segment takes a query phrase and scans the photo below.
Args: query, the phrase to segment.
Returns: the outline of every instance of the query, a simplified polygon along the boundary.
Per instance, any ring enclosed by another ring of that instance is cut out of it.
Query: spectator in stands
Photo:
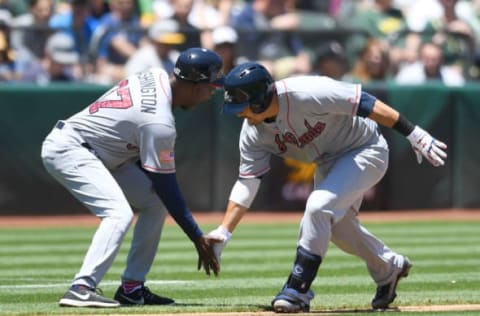
[[[173,75],[173,71],[176,60],[179,54],[177,47],[185,42],[185,38],[184,34],[180,33],[178,22],[172,19],[163,19],[156,22],[149,28],[148,33],[149,42],[144,45],[131,56],[126,65],[126,71],[128,75],[146,70],[152,67],[159,67],[165,69],[169,75]]]
[[[465,80],[461,73],[456,69],[450,66],[443,64],[443,52],[440,46],[432,42],[427,42],[422,44],[419,55],[420,55],[419,61],[408,65],[404,65],[399,71],[395,78],[395,81],[400,84],[418,84],[435,81],[444,83],[445,85],[452,86],[459,86],[464,84]]]
[[[201,30],[212,29],[218,26],[229,24],[231,15],[232,8],[234,7],[236,1],[232,0],[196,0],[192,2],[192,7],[187,18],[190,24]],[[153,0],[153,9],[157,17],[161,19],[171,17],[174,13],[174,0]]]
[[[97,24],[94,28],[95,30],[98,23],[99,25],[101,19],[110,12],[110,8],[109,3],[107,0],[89,0],[90,11],[91,15],[91,20],[96,22],[96,24]]]
[[[314,58],[315,57],[312,69],[313,73],[324,76],[327,76],[337,80],[342,80],[345,75],[349,70],[348,63],[343,46],[339,42],[335,41],[331,41],[322,44],[316,49]]]
[[[75,43],[72,37],[65,33],[60,31],[55,33],[48,38],[45,50],[45,56],[41,64],[35,64],[31,67],[23,71],[21,80],[25,82],[34,82],[38,84],[47,84],[51,82],[68,82],[81,80],[81,74],[79,60],[79,55],[75,48]]]
[[[211,11],[215,11],[212,14],[219,16],[215,18],[217,25],[226,25],[230,24],[230,23],[232,12],[236,5],[234,0],[205,0],[207,7],[212,7]]]
[[[357,11],[351,21],[344,21],[351,26],[357,27],[368,32],[370,36],[390,40],[399,36],[400,33],[406,29],[406,21],[402,11],[394,6],[393,0],[373,0],[371,5],[366,6],[365,4],[360,1],[357,5]]]
[[[82,71],[85,75],[93,71],[92,61],[89,57],[89,48],[92,35],[98,23],[91,17],[90,11],[89,0],[68,0],[67,3],[71,5],[68,11],[53,15],[49,22],[49,26],[57,31],[62,30],[74,39],[76,49],[79,54],[81,63],[84,66]]]
[[[311,62],[309,54],[305,48],[300,37],[290,31],[296,30],[299,25],[299,16],[294,12],[286,11],[287,5],[287,0],[254,0],[249,3],[247,3],[239,13],[232,16],[232,26],[241,31],[245,36],[241,36],[244,50],[240,53],[250,60],[255,60],[261,62],[278,79],[294,74],[305,74],[311,72]]]
[[[232,27],[224,25],[226,26],[220,26],[214,29],[212,33],[212,39],[214,44],[213,49],[216,52],[222,57],[223,63],[223,71],[226,75],[237,63],[237,47],[238,35],[236,31]]]
[[[182,29],[185,29],[188,33],[192,32],[195,34],[191,38],[187,39],[184,49],[196,45],[200,45],[205,48],[213,49],[213,45],[211,37],[211,30],[219,26],[228,25],[231,17],[231,13],[236,1],[232,0],[197,0],[193,1],[161,0],[157,0],[153,2],[153,9],[158,19],[169,18],[174,18],[181,22]]]
[[[231,15],[231,11],[233,6],[233,0],[196,0],[193,5],[192,10],[188,18],[191,24],[201,30],[213,29],[216,27],[229,24]]]
[[[0,82],[5,81],[12,81],[18,79],[18,70],[16,64],[15,58],[15,54],[10,44],[10,28],[8,24],[4,21],[0,19]]]
[[[233,0],[195,0],[192,10],[189,15],[189,19],[190,23],[200,30],[201,42],[202,47],[210,47],[212,33],[209,31],[218,27],[229,24],[231,15],[231,11],[233,7]]]
[[[28,55],[32,58],[40,60],[44,57],[45,49],[45,44],[51,33],[48,24],[48,22],[53,12],[53,0],[29,0],[29,12],[14,18],[12,22],[12,28],[16,28],[12,32],[12,45],[15,50],[24,50],[23,54]]]
[[[354,53],[363,47],[368,37],[374,37],[385,41],[389,48],[389,52],[390,66],[393,72],[402,62],[411,62],[416,60],[418,49],[420,42],[417,36],[408,29],[405,16],[402,11],[395,6],[393,0],[373,0],[372,5],[366,6],[363,2],[358,2],[357,7],[357,11],[352,18],[344,23],[347,26],[367,32],[368,36],[354,36],[351,40],[349,49]]]
[[[223,66],[222,70],[224,74],[227,74],[232,68],[236,66],[239,61],[237,57],[237,49],[238,35],[235,29],[229,26],[225,25],[215,28],[211,33],[211,37],[213,44],[211,49],[220,55],[223,62]],[[221,88],[217,88],[214,92],[211,98],[207,101],[199,105],[200,106],[207,105],[220,110],[224,102],[224,90]]]
[[[355,63],[352,70],[345,76],[345,80],[354,82],[365,83],[388,80],[391,78],[390,71],[389,49],[388,45],[382,40],[375,38],[369,38],[367,41],[365,46],[361,52],[359,57]]]
[[[406,14],[407,22],[410,29],[416,32],[431,31],[442,29],[446,29],[467,35],[472,35],[472,33],[480,34],[480,23],[476,14],[476,7],[479,2],[477,1],[450,0],[424,0],[412,2]]]
[[[194,0],[172,0],[168,1],[161,1],[153,6],[158,19],[162,19],[169,18],[176,20],[180,25],[180,29],[186,37],[185,43],[178,47],[179,51],[182,51],[192,47],[200,47],[204,46],[201,41],[201,36],[200,34],[201,30],[191,23],[189,17],[192,12],[194,4]]]
[[[111,0],[110,5],[111,12],[105,15],[100,24],[95,31],[94,36],[99,40],[99,44],[96,63],[96,69],[97,75],[94,81],[102,83],[109,83],[116,82],[125,76],[125,64],[127,61],[139,47],[143,36],[143,31],[141,28],[139,17],[136,11],[136,4],[135,0]]]
[[[470,57],[473,53],[472,49],[478,48],[480,41],[480,20],[475,14],[473,5],[471,1],[451,0],[425,0],[421,1],[416,1],[409,10],[408,17],[409,26],[416,32],[422,32],[422,41],[432,41],[442,46],[444,63],[450,65],[457,67],[460,71],[465,72],[468,65],[471,61]]]
[[[89,0],[68,0],[70,7],[69,11],[54,14],[49,21],[49,26],[54,29],[58,30],[62,30],[74,38],[76,44],[76,48],[80,55],[86,55],[93,31],[96,26],[96,23],[91,24],[90,17],[90,11]]]

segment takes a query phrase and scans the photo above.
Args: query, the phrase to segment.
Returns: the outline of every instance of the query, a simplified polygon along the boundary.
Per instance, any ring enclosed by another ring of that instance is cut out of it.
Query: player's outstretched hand
[[[420,164],[422,161],[422,157],[424,157],[434,166],[443,166],[448,155],[443,151],[447,149],[447,145],[440,141],[435,139],[427,132],[421,128],[416,125],[414,129],[407,138],[410,142],[415,153],[417,157],[417,162]]]
[[[194,242],[198,255],[198,265],[197,269],[200,270],[202,266],[205,270],[206,274],[210,276],[210,269],[217,276],[220,269],[220,265],[216,258],[213,248],[213,245],[217,242],[221,242],[221,240],[203,235]]]
[[[216,242],[213,244],[213,248],[216,258],[219,263],[221,263],[221,255],[224,248],[226,246],[232,235],[226,228],[221,225],[215,229],[210,232],[209,232],[207,236],[221,240],[220,242]]]

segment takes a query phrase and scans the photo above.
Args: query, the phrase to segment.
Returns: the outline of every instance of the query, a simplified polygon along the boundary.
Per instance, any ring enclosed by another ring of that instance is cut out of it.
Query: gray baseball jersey
[[[174,149],[176,132],[171,102],[171,88],[168,75],[164,70],[156,68],[130,76],[111,89],[83,110],[64,121],[59,122],[46,138],[42,147],[42,158],[45,168],[81,202],[94,214],[103,219],[90,246],[81,268],[75,277],[74,283],[94,287],[100,282],[111,265],[133,219],[133,208],[139,211],[126,268],[121,279],[144,281],[156,255],[167,210],[157,194],[152,189],[152,183],[148,176],[135,164],[139,159],[146,170],[159,173],[175,173]]]
[[[361,85],[352,84],[333,80],[327,77],[313,76],[298,76],[275,82],[279,101],[279,113],[274,123],[264,123],[254,126],[248,124],[247,120],[244,121],[240,137],[240,150],[241,154],[240,177],[248,178],[260,176],[270,169],[269,163],[271,154],[291,158],[308,163],[313,162],[321,164],[335,159],[350,150],[358,147],[369,141],[376,132],[378,126],[374,121],[361,117],[355,116],[361,93]]]
[[[143,72],[133,75],[122,81],[82,111],[76,114],[67,120],[68,125],[80,133],[84,139],[93,149],[108,169],[114,169],[129,161],[141,159],[142,165],[146,170],[161,173],[170,173],[175,172],[174,149],[176,134],[175,123],[171,106],[171,91],[168,74],[162,68],[154,68],[149,71]]]
[[[388,166],[388,145],[380,133],[376,122],[356,115],[361,95],[361,86],[318,76],[297,76],[275,82],[279,103],[279,111],[275,122],[250,125],[245,119],[240,136],[240,164],[239,177],[250,178],[261,176],[270,170],[270,155],[291,158],[308,163],[313,162],[317,164],[314,188],[307,201],[298,239],[298,245],[311,252],[324,258],[330,241],[336,244],[340,249],[363,258],[373,279],[380,285],[390,282],[394,271],[399,269],[402,256],[394,252],[359,223],[357,215],[364,194],[382,178]]]

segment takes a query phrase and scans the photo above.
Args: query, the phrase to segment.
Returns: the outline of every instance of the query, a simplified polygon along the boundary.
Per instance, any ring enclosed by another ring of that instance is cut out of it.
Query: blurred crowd
[[[100,84],[111,84],[130,74],[152,67],[162,67],[171,74],[178,53],[189,47],[199,46],[215,50],[224,58],[226,72],[239,62],[254,60],[263,63],[277,79],[299,74],[318,74],[349,81],[363,83],[392,81],[401,84],[418,84],[428,81],[436,81],[455,86],[480,79],[480,0],[237,0],[0,0],[0,82],[28,82],[40,84],[59,81],[85,82]]]

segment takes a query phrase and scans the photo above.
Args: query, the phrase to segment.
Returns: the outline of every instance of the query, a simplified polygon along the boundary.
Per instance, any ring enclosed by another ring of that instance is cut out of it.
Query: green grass
[[[148,286],[156,292],[175,299],[179,305],[172,307],[144,307],[122,308],[113,310],[60,308],[57,304],[80,265],[95,228],[4,228],[0,230],[0,315],[110,314],[153,314],[211,312],[252,312],[268,310],[271,299],[280,289],[289,273],[295,253],[298,223],[286,224],[240,224],[223,255],[220,277],[208,277],[203,273],[196,270],[196,253],[192,244],[177,226],[166,226],[158,254],[149,276]],[[403,306],[416,305],[480,304],[480,222],[430,222],[366,223],[366,227],[395,250],[409,256],[414,265],[410,276],[399,284],[398,297],[393,305]],[[337,315],[366,315],[375,287],[361,260],[343,253],[332,244],[312,288],[316,294],[311,309],[323,315],[328,310],[334,310]],[[100,286],[106,295],[111,297],[116,289],[123,268],[131,237],[131,231],[114,263]],[[478,315],[480,312],[389,312],[388,315]],[[206,232],[215,227],[217,223],[202,226]]]

